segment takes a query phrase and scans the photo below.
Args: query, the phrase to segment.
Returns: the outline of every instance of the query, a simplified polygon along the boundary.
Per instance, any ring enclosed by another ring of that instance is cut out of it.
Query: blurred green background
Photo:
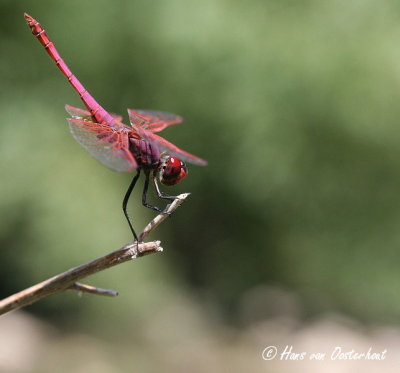
[[[111,172],[86,154],[69,134],[64,104],[82,106],[80,100],[28,29],[23,18],[24,10],[41,22],[70,68],[105,109],[126,115],[126,108],[158,109],[183,115],[186,124],[169,129],[162,135],[177,145],[208,160],[208,167],[189,166],[189,177],[166,193],[192,192],[190,199],[149,238],[162,240],[164,253],[119,266],[87,279],[90,284],[119,290],[120,295],[116,300],[67,292],[44,300],[24,310],[56,328],[62,336],[77,331],[109,340],[131,340],[165,305],[179,304],[160,325],[180,335],[180,323],[186,316],[185,305],[213,325],[240,330],[250,323],[267,318],[276,301],[257,289],[272,288],[291,293],[299,304],[302,323],[324,313],[339,312],[363,323],[400,323],[400,195],[400,3],[396,1],[374,1],[206,0],[198,1],[170,0],[34,2],[1,0],[0,65],[0,199],[1,233],[0,296],[5,297],[43,279],[118,248],[132,239],[120,207],[132,175]],[[129,203],[131,214],[138,231],[154,214],[140,205],[140,187]],[[182,338],[191,339],[189,326]]]

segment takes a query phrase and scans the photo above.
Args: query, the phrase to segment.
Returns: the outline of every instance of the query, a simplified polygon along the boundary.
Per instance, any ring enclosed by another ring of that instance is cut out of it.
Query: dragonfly
[[[158,180],[164,185],[171,186],[181,181],[188,173],[186,162],[202,166],[208,165],[205,160],[183,150],[156,134],[169,126],[182,123],[183,117],[162,111],[128,109],[130,126],[125,125],[121,116],[106,111],[83,86],[60,56],[56,48],[39,22],[25,12],[24,16],[33,34],[39,41],[73,88],[78,94],[87,110],[68,105],[64,107],[71,117],[67,119],[72,136],[90,155],[107,167],[113,170],[123,172],[136,172],[123,199],[122,209],[134,238],[138,242],[138,238],[127,210],[128,202],[132,192],[142,171],[145,176],[142,198],[142,204],[146,207],[165,214],[167,209],[162,209],[147,202],[147,196],[150,180],[153,182],[157,196],[161,199],[172,201],[178,197],[165,194],[159,189]]]

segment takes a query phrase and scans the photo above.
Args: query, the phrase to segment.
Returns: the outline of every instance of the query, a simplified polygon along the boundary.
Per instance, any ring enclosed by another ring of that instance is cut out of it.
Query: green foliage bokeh
[[[175,0],[93,2],[12,2],[1,0],[0,6],[3,22],[1,26],[0,93],[0,200],[2,264],[0,276],[1,292],[4,296],[73,266],[120,247],[131,239],[120,205],[131,175],[113,173],[88,156],[69,135],[63,107],[66,103],[81,107],[80,100],[28,30],[22,15],[25,10],[41,22],[71,69],[98,101],[108,109],[126,115],[126,108],[146,108],[179,113],[186,123],[164,132],[167,139],[209,161],[207,168],[190,166],[188,178],[170,193],[192,192],[190,199],[158,232],[166,249],[164,255],[149,257],[137,264],[121,266],[89,280],[97,285],[117,288],[122,294],[117,301],[60,295],[33,306],[30,310],[55,317],[85,317],[96,308],[98,320],[117,313],[122,320],[135,312],[138,316],[159,299],[180,287],[207,294],[234,316],[238,299],[248,289],[261,283],[278,283],[297,291],[305,300],[309,314],[333,309],[347,312],[362,319],[399,321],[400,245],[400,125],[400,7],[397,1],[272,1],[205,0],[198,2]],[[129,206],[137,228],[144,225],[153,214],[140,206],[138,190]]]

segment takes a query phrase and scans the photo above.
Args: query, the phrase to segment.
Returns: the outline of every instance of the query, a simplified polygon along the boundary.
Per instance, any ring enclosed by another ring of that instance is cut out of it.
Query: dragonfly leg
[[[146,207],[154,210],[159,212],[163,212],[165,211],[156,206],[151,205],[147,203],[147,195],[149,184],[149,172],[147,172],[146,175],[142,197],[142,204]]]
[[[159,186],[157,180],[157,175],[154,175],[153,180],[154,185],[157,193],[158,197],[162,199],[167,199],[172,201],[176,199],[178,197],[176,196],[165,195],[159,188]]]
[[[137,172],[133,179],[132,180],[124,197],[122,206],[124,214],[127,220],[132,233],[136,241],[138,241],[138,237],[133,227],[129,216],[127,211],[127,207],[128,201],[138,179],[140,175],[140,168],[138,168]]]

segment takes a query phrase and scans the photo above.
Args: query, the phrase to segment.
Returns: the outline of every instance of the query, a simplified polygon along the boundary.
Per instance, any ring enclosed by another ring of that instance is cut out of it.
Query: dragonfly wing
[[[129,149],[128,134],[122,126],[120,130],[115,130],[109,126],[94,122],[70,118],[67,118],[72,135],[78,143],[96,159],[108,168],[118,171],[125,172],[130,172],[137,168],[137,164]]]
[[[70,105],[66,105],[65,108],[68,113],[75,119],[79,119],[92,121],[92,117],[90,111],[86,110],[76,107]],[[118,122],[122,122],[123,118],[123,117],[119,115],[114,113],[110,113],[111,116]]]
[[[171,125],[175,124],[179,124],[183,122],[183,117],[170,113],[158,111],[144,110],[140,110],[128,109],[128,113],[130,121],[132,125],[140,126],[152,132],[159,132]]]
[[[123,119],[123,117],[118,114],[112,113],[109,114],[113,117],[115,121],[120,122],[122,123]]]
[[[65,105],[65,108],[68,113],[75,119],[88,120],[92,120],[91,117],[91,115],[89,111],[76,107],[69,105]]]
[[[158,135],[157,135],[152,132],[136,126],[134,128],[140,136],[142,138],[146,140],[151,143],[155,143],[157,145],[161,152],[165,152],[169,154],[174,155],[178,157],[184,161],[194,164],[203,166],[207,165],[207,161],[206,161],[199,157],[189,153],[179,148],[173,144]]]

